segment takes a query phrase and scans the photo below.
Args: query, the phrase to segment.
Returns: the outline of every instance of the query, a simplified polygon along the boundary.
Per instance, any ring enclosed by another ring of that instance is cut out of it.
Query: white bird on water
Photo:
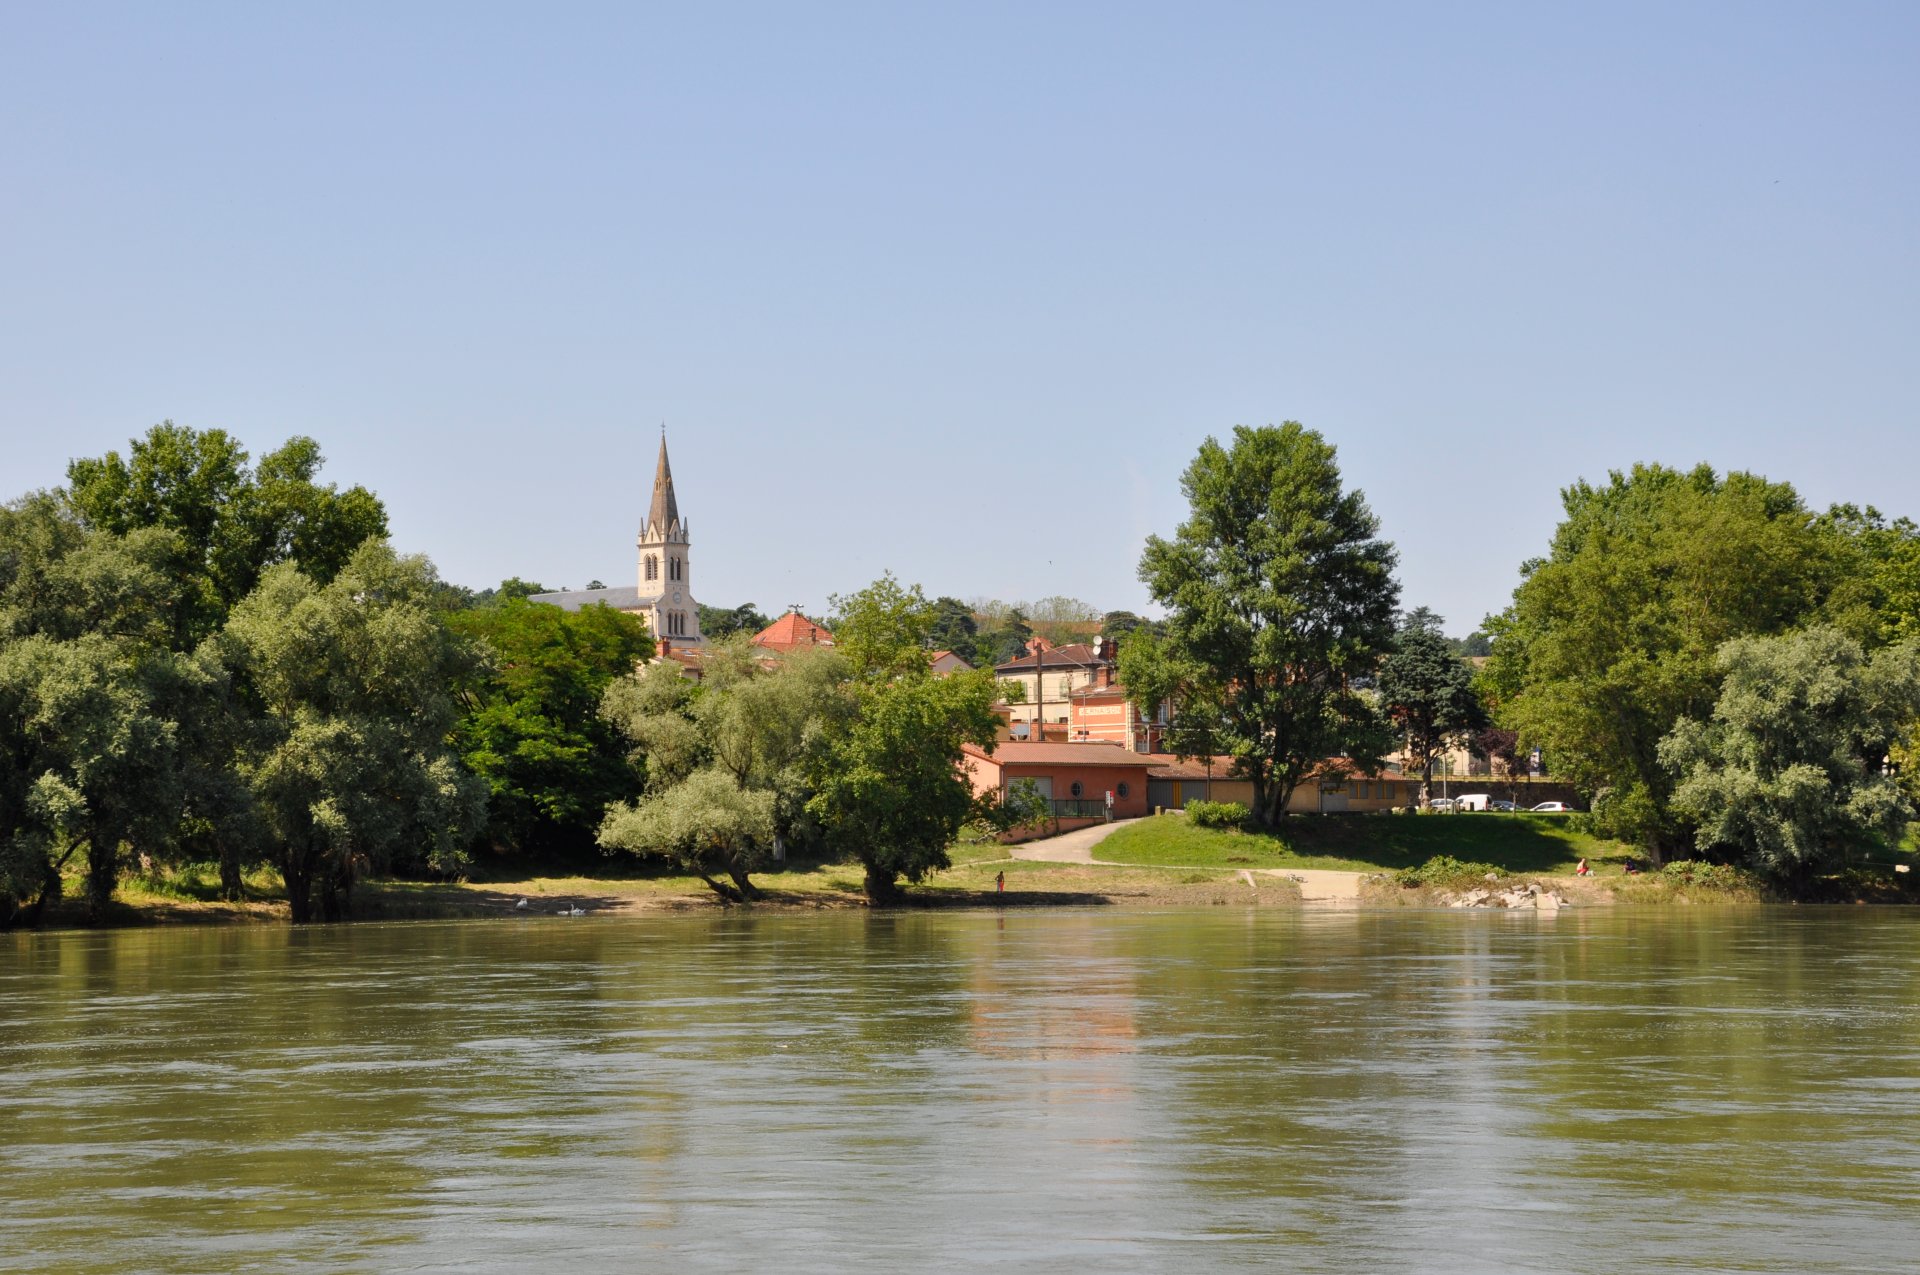
[[[518,910],[525,910],[529,908],[529,902],[527,898],[521,896],[514,906]]]
[[[575,906],[569,905],[570,906],[561,910],[556,914],[566,916],[582,916],[586,915],[585,910]]]

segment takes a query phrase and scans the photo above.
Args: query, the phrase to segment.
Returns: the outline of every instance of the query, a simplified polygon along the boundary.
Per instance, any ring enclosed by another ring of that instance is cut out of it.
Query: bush
[[[1660,870],[1661,877],[1680,885],[1742,890],[1756,888],[1758,883],[1752,874],[1736,866],[1693,860],[1677,860],[1664,865]]]
[[[1245,824],[1249,816],[1248,808],[1240,802],[1191,801],[1185,807],[1187,817],[1195,826],[1207,828],[1237,828]]]
[[[1409,888],[1421,886],[1454,884],[1483,879],[1490,873],[1498,874],[1498,869],[1489,864],[1459,860],[1449,855],[1433,856],[1417,867],[1399,869],[1391,875],[1396,884]]]

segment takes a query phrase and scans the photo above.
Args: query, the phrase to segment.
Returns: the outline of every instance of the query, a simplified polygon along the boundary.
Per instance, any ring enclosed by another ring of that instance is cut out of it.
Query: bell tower
[[[637,539],[639,601],[654,635],[686,646],[702,643],[697,606],[690,589],[690,530],[678,511],[663,425],[650,509]]]

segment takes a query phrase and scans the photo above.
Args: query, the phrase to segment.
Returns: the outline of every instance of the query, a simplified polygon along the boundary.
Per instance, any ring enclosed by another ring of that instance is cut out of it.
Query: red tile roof
[[[789,611],[758,634],[753,641],[756,646],[778,651],[786,651],[801,647],[833,644],[833,638],[830,632],[796,611]]]
[[[1044,665],[1049,668],[1066,668],[1076,666],[1091,667],[1101,662],[1094,655],[1092,645],[1077,643],[1061,646],[1048,647],[1044,652]],[[1035,654],[1027,654],[996,666],[995,672],[1020,671],[1035,668],[1037,663]]]

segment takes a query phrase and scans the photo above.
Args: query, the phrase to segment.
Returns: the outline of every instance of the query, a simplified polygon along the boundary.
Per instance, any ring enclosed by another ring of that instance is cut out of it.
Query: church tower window
[[[644,574],[646,580],[651,581],[658,579],[658,557],[654,555],[647,555],[645,559],[645,569]]]

